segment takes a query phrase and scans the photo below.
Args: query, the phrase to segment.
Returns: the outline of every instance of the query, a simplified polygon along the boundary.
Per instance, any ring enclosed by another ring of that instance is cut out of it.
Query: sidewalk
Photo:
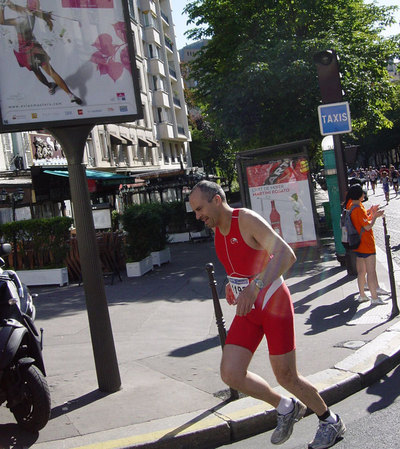
[[[99,392],[93,358],[83,288],[79,286],[36,288],[37,326],[44,328],[44,356],[52,399],[52,416],[47,426],[37,435],[26,434],[17,426],[11,413],[4,407],[0,407],[0,447],[47,449],[176,448],[213,448],[237,438],[271,429],[274,425],[274,413],[265,404],[247,397],[228,403],[224,402],[230,392],[218,376],[221,351],[205,265],[210,261],[214,264],[221,304],[228,328],[236,310],[224,301],[224,271],[216,258],[212,241],[171,245],[172,261],[141,278],[126,278],[106,287],[106,291],[123,389],[113,394]],[[400,361],[400,325],[397,318],[388,321],[392,306],[390,299],[386,305],[371,308],[368,303],[358,304],[353,300],[357,295],[356,281],[336,260],[331,242],[326,241],[319,254],[315,251],[302,255],[285,278],[291,291],[295,309],[298,369],[315,384],[329,403],[337,402],[382,376]],[[255,355],[250,369],[266,378],[274,388],[278,386],[269,367],[267,352],[262,342]],[[385,253],[378,251],[378,277],[383,288],[390,289]]]

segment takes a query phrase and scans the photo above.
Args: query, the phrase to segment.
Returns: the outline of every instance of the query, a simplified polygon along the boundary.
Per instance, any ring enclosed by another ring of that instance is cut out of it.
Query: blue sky
[[[188,28],[186,24],[187,18],[182,12],[185,6],[190,1],[186,0],[170,0],[171,4],[173,18],[175,26],[175,32],[177,44],[178,50],[191,42],[184,35],[184,33]],[[387,34],[395,34],[400,33],[400,9],[396,15],[397,21],[397,25],[393,27]],[[381,5],[392,6],[399,6],[399,0],[378,0],[377,4]]]

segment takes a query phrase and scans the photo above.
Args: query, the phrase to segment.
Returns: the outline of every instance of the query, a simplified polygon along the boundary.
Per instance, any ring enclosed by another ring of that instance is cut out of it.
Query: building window
[[[89,138],[86,143],[85,145],[85,149],[88,165],[88,166],[92,167],[96,166],[96,161],[95,157],[94,148],[93,142],[91,138]]]
[[[106,137],[104,132],[100,131],[99,134],[99,138],[100,148],[101,152],[102,160],[106,160],[106,161],[110,160],[108,147],[107,144]]]

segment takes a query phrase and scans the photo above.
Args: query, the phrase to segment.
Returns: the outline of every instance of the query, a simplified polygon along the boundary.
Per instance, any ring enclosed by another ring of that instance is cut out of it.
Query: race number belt
[[[232,276],[227,276],[229,282],[233,293],[236,299],[239,295],[241,291],[245,289],[249,284],[250,283],[248,278],[240,278]]]

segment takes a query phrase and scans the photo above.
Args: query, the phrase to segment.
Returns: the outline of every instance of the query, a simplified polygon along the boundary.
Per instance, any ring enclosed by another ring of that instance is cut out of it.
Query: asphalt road
[[[398,387],[400,383],[400,365],[378,382],[334,405],[332,409],[341,416],[347,428],[344,438],[333,445],[334,449],[398,449],[400,445],[400,432],[398,426],[400,415],[400,401],[399,397],[400,391]],[[315,415],[310,415],[296,424],[291,438],[285,443],[279,447],[283,449],[307,449],[307,443],[312,440],[316,430],[317,422]],[[270,443],[271,431],[229,445],[219,446],[223,448],[238,449],[261,449],[275,447]]]

